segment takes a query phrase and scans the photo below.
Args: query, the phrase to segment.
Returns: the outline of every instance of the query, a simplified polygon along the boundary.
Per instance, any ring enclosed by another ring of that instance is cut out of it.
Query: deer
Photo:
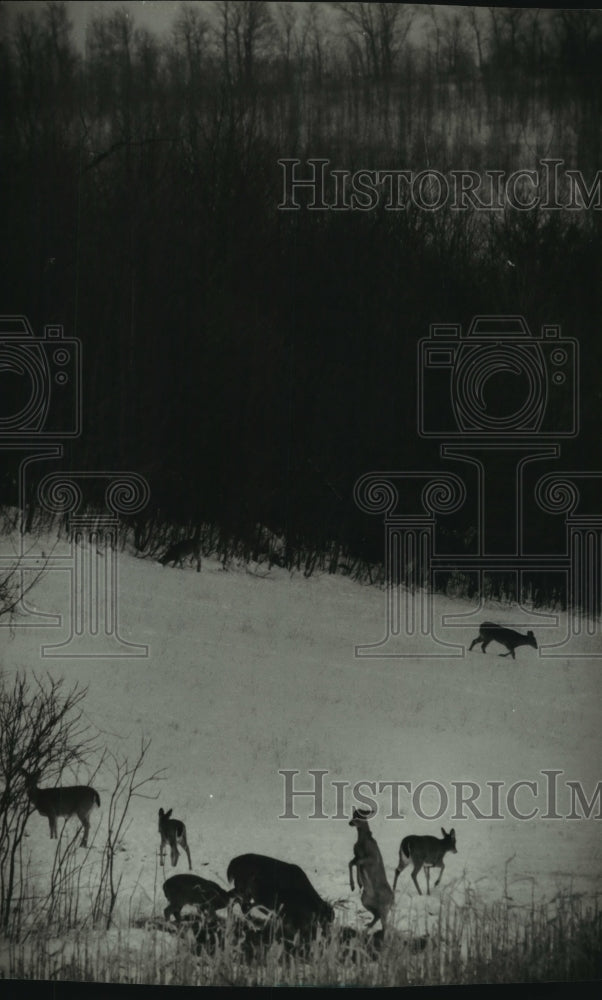
[[[164,554],[158,561],[164,566],[171,564],[175,567],[183,568],[183,562],[186,557],[190,557],[196,561],[197,572],[201,572],[201,548],[199,538],[190,538],[178,542],[170,546]]]
[[[258,854],[245,854],[232,859],[227,870],[227,880],[234,883],[233,892],[238,899],[244,915],[254,906],[260,906],[281,914],[286,929],[294,934],[299,930],[302,934],[313,933],[318,925],[324,928],[334,920],[334,908],[319,896],[303,869],[294,864]]]
[[[380,918],[384,935],[389,912],[394,902],[393,891],[388,883],[380,850],[369,828],[368,819],[374,815],[369,810],[354,809],[349,825],[357,829],[357,840],[354,846],[354,856],[349,863],[350,890],[354,892],[353,867],[356,867],[358,886],[361,890],[361,903],[373,915],[373,919],[366,929],[373,927]]]
[[[176,867],[179,857],[178,844],[182,847],[187,855],[190,871],[192,867],[190,851],[187,843],[186,830],[185,824],[180,820],[170,818],[173,810],[171,808],[166,812],[160,807],[159,812],[158,830],[161,838],[160,849],[160,865],[164,867],[164,850],[167,844],[170,848],[172,866]]]
[[[506,627],[490,622],[485,622],[480,627],[478,636],[472,641],[469,651],[477,644],[481,644],[483,654],[491,641],[496,641],[507,648],[507,652],[498,654],[505,657],[511,654],[515,660],[515,648],[526,645],[539,649],[532,629],[525,635]]]
[[[84,786],[80,785],[48,788],[39,788],[37,784],[41,776],[41,771],[37,770],[31,773],[21,769],[29,799],[36,810],[49,821],[50,839],[57,839],[57,817],[63,817],[67,819],[76,814],[84,830],[81,846],[86,848],[90,826],[90,814],[93,807],[100,807],[100,798],[98,792],[90,786]]]
[[[177,923],[180,919],[181,908],[185,905],[195,905],[206,914],[212,924],[216,921],[216,911],[226,908],[231,900],[237,899],[236,890],[225,890],[216,883],[192,874],[177,874],[164,881],[163,890],[168,901],[168,905],[164,911],[165,920],[169,920],[172,914]]]
[[[420,895],[423,895],[417,880],[417,875],[424,866],[426,875],[427,887],[427,895],[430,895],[430,867],[440,868],[439,876],[434,886],[436,888],[440,883],[444,868],[443,858],[447,852],[457,853],[455,832],[452,828],[448,834],[442,826],[443,840],[432,836],[423,836],[409,835],[402,840],[399,853],[399,864],[395,871],[393,890],[395,890],[399,875],[411,861],[414,866],[411,876]]]

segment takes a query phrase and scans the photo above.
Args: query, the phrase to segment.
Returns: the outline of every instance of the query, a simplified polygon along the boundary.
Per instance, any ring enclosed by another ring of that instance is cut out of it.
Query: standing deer
[[[41,776],[40,770],[30,773],[21,768],[22,774],[25,780],[25,786],[31,803],[40,814],[48,818],[50,831],[50,839],[57,839],[57,817],[69,818],[76,814],[81,823],[84,831],[81,847],[87,847],[87,840],[90,826],[89,815],[94,806],[100,807],[100,798],[96,790],[90,786],[71,786],[47,788],[42,789],[36,786]]]
[[[387,880],[382,857],[376,841],[371,833],[367,819],[373,814],[368,810],[360,810],[354,809],[352,818],[348,825],[357,828],[357,840],[354,846],[354,857],[349,863],[350,888],[354,891],[353,867],[356,866],[358,887],[362,890],[361,899],[362,904],[374,916],[372,921],[368,926],[368,930],[380,919],[384,933],[389,911],[394,901],[394,894]]]
[[[444,868],[443,857],[448,852],[457,853],[454,828],[448,834],[442,827],[443,840],[432,836],[423,836],[409,835],[401,841],[399,856],[399,864],[395,872],[393,887],[395,889],[399,875],[411,861],[414,866],[411,876],[418,891],[422,895],[417,879],[417,875],[424,866],[427,883],[427,894],[430,894],[430,867],[440,868],[440,874],[434,886],[437,887],[441,879]]]
[[[171,857],[172,866],[176,866],[179,858],[178,845],[182,847],[187,855],[189,863],[189,869],[192,869],[191,857],[187,842],[185,825],[182,821],[170,818],[173,810],[171,809],[165,812],[160,807],[159,812],[158,830],[161,836],[160,853],[160,864],[164,867],[164,849],[169,844]]]
[[[207,916],[212,923],[216,921],[216,911],[225,908],[231,900],[236,898],[236,890],[224,890],[215,882],[190,874],[177,874],[166,880],[163,885],[163,889],[169,904],[164,911],[166,921],[173,914],[176,921],[179,921],[182,907],[187,904],[198,906]]]
[[[507,656],[511,654],[513,659],[516,659],[514,649],[520,646],[527,645],[537,649],[538,647],[533,631],[529,630],[526,635],[505,627],[489,622],[485,622],[480,627],[478,636],[472,641],[469,651],[477,644],[481,644],[482,652],[485,653],[487,647],[491,641],[496,641],[506,647],[507,652],[498,654],[502,656]]]

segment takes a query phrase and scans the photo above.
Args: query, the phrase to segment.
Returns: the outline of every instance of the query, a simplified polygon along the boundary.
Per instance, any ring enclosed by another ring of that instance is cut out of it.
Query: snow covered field
[[[342,919],[369,918],[349,889],[348,868],[356,832],[348,826],[355,782],[409,781],[413,792],[421,782],[437,782],[449,794],[449,807],[435,820],[420,818],[408,790],[400,790],[401,818],[391,819],[391,789],[375,795],[380,811],[371,824],[392,883],[401,838],[409,833],[441,835],[440,828],[455,827],[458,854],[446,856],[442,883],[433,894],[451,893],[461,902],[471,892],[492,903],[507,893],[519,906],[535,899],[553,899],[561,888],[590,894],[602,889],[599,804],[588,819],[513,818],[506,796],[514,781],[538,782],[538,796],[526,787],[516,793],[516,808],[524,813],[547,808],[543,770],[559,769],[557,811],[566,817],[571,807],[566,780],[579,781],[590,800],[600,777],[601,659],[543,659],[529,646],[518,648],[515,659],[499,657],[500,647],[436,660],[356,658],[355,645],[379,641],[383,634],[385,593],[341,577],[315,575],[308,579],[274,567],[264,579],[238,565],[225,572],[217,561],[203,560],[202,572],[168,568],[124,552],[119,555],[121,637],[150,646],[148,659],[48,659],[40,657],[41,644],[61,641],[65,634],[49,628],[0,629],[3,671],[30,670],[90,686],[84,709],[114,751],[135,757],[142,734],[152,738],[143,773],[165,768],[166,780],[152,787],[158,799],[135,799],[118,864],[124,875],[118,910],[123,918],[159,915],[164,906],[158,857],[157,811],[161,805],[186,823],[194,871],[224,884],[229,860],[249,850],[301,864],[323,897],[348,900]],[[309,819],[314,803],[307,797],[294,799],[295,819],[281,819],[285,806],[283,769],[296,770],[295,789],[312,788],[311,770],[328,770],[323,780],[325,819]],[[491,813],[489,782],[500,782],[500,819],[475,819],[467,808],[457,815],[453,782],[474,781],[485,790],[476,803],[483,813]],[[54,854],[46,820],[34,812],[28,826],[32,875],[43,884]],[[69,573],[49,572],[29,597],[39,611],[67,613]],[[394,921],[402,928],[411,908],[430,905],[417,896],[408,868],[399,879]],[[441,792],[430,786],[419,797],[423,813],[437,813]],[[446,614],[471,611],[468,603],[440,598],[436,610]],[[336,819],[335,781],[348,783],[343,817]],[[449,637],[469,646],[477,631],[472,623]],[[496,607],[482,617],[511,623],[512,609]],[[99,776],[94,783],[105,806],[110,783]],[[165,877],[175,873],[166,857]],[[72,780],[87,781],[90,775],[79,773]],[[187,870],[182,854],[177,871]],[[5,537],[2,552],[12,551]]]

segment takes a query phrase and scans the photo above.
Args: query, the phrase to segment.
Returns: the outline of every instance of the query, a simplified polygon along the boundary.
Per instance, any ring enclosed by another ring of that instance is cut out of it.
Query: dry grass
[[[486,906],[473,901],[460,905],[441,897],[427,925],[425,911],[406,914],[406,930],[391,926],[383,942],[373,941],[365,932],[336,923],[330,933],[296,949],[266,935],[241,936],[239,918],[233,913],[220,923],[217,932],[209,932],[196,921],[183,921],[180,927],[151,919],[134,926],[104,930],[71,931],[59,938],[47,929],[31,934],[23,941],[6,940],[0,943],[0,978],[88,981],[169,985],[304,986],[401,986],[474,983],[569,981],[594,979],[602,977],[601,937],[602,915],[597,900],[565,895],[548,904],[517,909],[505,901]]]

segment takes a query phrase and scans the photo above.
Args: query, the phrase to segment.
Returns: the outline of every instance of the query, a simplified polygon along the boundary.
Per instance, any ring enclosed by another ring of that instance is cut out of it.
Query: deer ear
[[[454,838],[455,840],[455,830],[452,828],[450,831],[450,836]]]
[[[441,827],[441,831],[444,837],[448,836],[448,835],[443,827]]]
[[[165,818],[169,818],[171,815],[173,811],[173,808],[171,808],[164,814],[165,816]]]
[[[527,634],[529,635],[527,636],[533,637],[534,634],[532,630],[529,630]]]

